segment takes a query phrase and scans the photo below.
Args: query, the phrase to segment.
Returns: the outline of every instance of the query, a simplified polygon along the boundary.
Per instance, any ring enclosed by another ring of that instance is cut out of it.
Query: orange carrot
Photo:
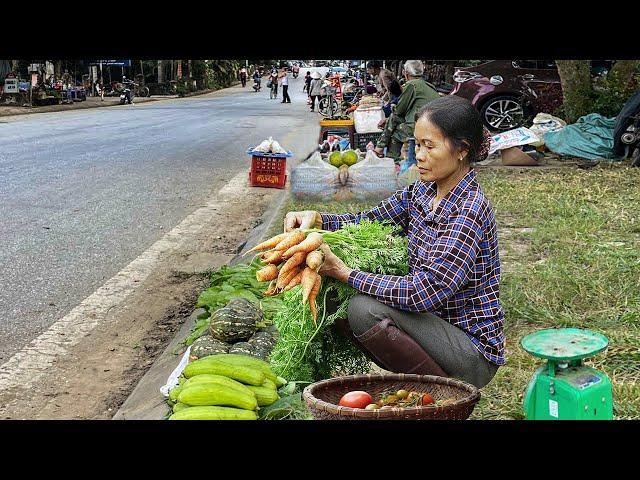
[[[316,271],[320,268],[324,260],[324,253],[320,250],[315,250],[311,252],[306,256],[306,263],[308,267]]]
[[[261,261],[265,264],[273,264],[277,265],[283,261],[282,254],[283,252],[279,250],[275,250],[274,251],[264,252],[260,256]]]
[[[284,275],[279,275],[277,280],[276,289],[279,294],[291,281],[298,273],[298,269],[294,268]]]
[[[316,272],[308,267],[306,267],[303,272],[301,280],[302,289],[303,297],[303,305],[305,304],[314,286],[316,281],[316,277],[319,276]]]
[[[312,314],[312,318],[314,322],[314,326],[317,326],[317,308],[315,302],[315,301],[311,302],[310,301],[309,307]]]
[[[289,291],[290,290],[301,283],[302,274],[304,270],[300,268],[300,270],[296,276],[290,281],[288,285],[284,287],[283,292]]]
[[[312,315],[314,321],[314,325],[318,326],[317,325],[317,313],[316,298],[319,292],[321,284],[321,276],[317,274],[317,277],[308,298],[309,300],[309,304]]]
[[[276,282],[274,279],[269,285],[269,286],[265,292],[264,291],[264,296],[273,296],[276,292]]]
[[[284,251],[304,241],[306,237],[305,233],[298,229],[297,229],[288,233],[286,237],[280,241],[276,246],[275,244],[274,250],[280,250]]]
[[[279,276],[287,276],[290,271],[299,265],[304,265],[306,254],[303,252],[299,252],[287,260],[284,264],[280,270]]]
[[[324,242],[323,238],[321,234],[317,232],[312,232],[307,236],[305,240],[289,248],[284,252],[283,257],[286,259],[298,252],[304,252],[306,253],[311,252],[319,247]]]
[[[285,238],[288,234],[284,233],[275,236],[270,239],[255,246],[243,254],[243,256],[251,252],[260,250],[264,250],[272,248]]]
[[[261,269],[256,272],[256,279],[260,282],[269,281],[275,279],[278,275],[278,269],[276,265],[270,264],[265,267]]]

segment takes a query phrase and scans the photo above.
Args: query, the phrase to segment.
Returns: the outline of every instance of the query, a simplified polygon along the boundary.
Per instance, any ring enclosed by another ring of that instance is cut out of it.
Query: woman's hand
[[[385,127],[387,120],[386,118],[381,120],[380,121],[377,125],[379,129],[383,130]]]
[[[320,274],[334,278],[346,284],[350,274],[354,270],[346,266],[346,265],[342,260],[333,253],[328,245],[323,243],[320,248],[324,254],[324,261],[318,272]]]
[[[297,228],[301,229],[318,228],[322,228],[322,218],[319,212],[308,210],[309,211],[288,212],[284,219],[284,231],[285,233]]]

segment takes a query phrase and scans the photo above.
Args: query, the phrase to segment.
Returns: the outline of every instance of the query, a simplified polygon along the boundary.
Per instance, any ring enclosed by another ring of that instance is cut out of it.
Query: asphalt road
[[[142,104],[57,113],[37,114],[3,118],[0,124],[0,363],[4,362],[143,252],[249,165],[245,150],[270,136],[278,139],[295,129],[318,122],[318,115],[309,113],[300,77],[289,81],[292,104],[281,105],[280,99],[270,100],[267,88],[255,94],[249,81],[246,88],[236,87],[211,95]]]

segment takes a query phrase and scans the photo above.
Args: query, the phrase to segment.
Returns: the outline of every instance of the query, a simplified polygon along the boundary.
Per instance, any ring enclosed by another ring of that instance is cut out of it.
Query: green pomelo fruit
[[[342,153],[339,151],[335,151],[330,154],[329,159],[329,163],[334,166],[338,167],[343,164],[342,157]]]
[[[345,165],[351,166],[358,162],[358,157],[357,153],[353,150],[347,150],[343,152],[342,153],[342,163],[347,164]]]

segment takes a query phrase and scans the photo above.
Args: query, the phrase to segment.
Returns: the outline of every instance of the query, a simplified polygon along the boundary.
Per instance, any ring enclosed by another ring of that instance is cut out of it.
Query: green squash
[[[226,306],[218,309],[211,315],[210,326],[211,336],[224,342],[235,342],[249,339],[257,330],[256,324],[262,321],[263,316],[262,311],[251,302],[244,298],[234,298]]]
[[[207,356],[222,353],[227,353],[229,349],[230,345],[215,338],[209,334],[205,334],[194,341],[191,348],[190,357],[190,361],[192,361]]]

